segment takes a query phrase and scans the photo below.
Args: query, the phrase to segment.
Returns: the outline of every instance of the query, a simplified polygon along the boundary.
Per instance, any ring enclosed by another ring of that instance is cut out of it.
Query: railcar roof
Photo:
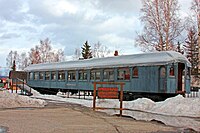
[[[191,65],[190,63],[185,56],[177,52],[171,51],[160,51],[162,52],[157,52],[145,53],[129,55],[116,56],[103,58],[95,58],[83,60],[73,61],[62,62],[52,63],[37,64],[31,65],[25,68],[25,71],[44,71],[63,70],[69,70],[86,69],[105,68],[119,67],[134,66],[147,66],[162,65],[179,62],[184,63],[189,67],[191,67]]]

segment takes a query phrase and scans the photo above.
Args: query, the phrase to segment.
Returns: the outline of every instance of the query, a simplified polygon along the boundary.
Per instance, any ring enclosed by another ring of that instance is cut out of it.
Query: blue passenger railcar
[[[32,87],[41,92],[50,93],[56,93],[60,90],[61,91],[69,91],[73,93],[77,92],[78,90],[85,91],[93,91],[93,82],[97,81],[108,82],[125,82],[124,91],[124,99],[134,99],[138,97],[148,97],[153,99],[164,98],[175,95],[189,93],[190,91],[190,69],[191,65],[187,58],[181,54],[177,52],[171,51],[163,51],[161,52],[157,52],[128,55],[116,56],[112,57],[100,58],[75,61],[70,61],[58,63],[51,63],[31,65],[24,70],[27,71],[28,75],[27,81],[28,85]]]

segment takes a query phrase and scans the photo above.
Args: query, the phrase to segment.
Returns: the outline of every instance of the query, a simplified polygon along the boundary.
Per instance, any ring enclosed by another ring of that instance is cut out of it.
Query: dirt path
[[[135,121],[134,119],[107,115],[105,113],[95,112],[88,108],[79,105],[73,104],[53,103],[49,103],[47,107],[43,108],[37,108],[31,109],[33,108],[19,109],[0,109],[0,126],[5,127],[8,133],[95,133],[124,133],[147,132],[177,132],[178,129],[172,127],[168,127],[158,123],[154,122]]]

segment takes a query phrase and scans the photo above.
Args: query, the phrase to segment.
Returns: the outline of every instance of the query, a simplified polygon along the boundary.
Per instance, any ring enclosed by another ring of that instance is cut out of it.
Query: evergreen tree
[[[82,56],[85,60],[86,59],[92,58],[92,53],[90,47],[91,47],[88,43],[88,41],[87,40],[83,46],[82,48],[81,46],[82,50]]]
[[[186,56],[191,63],[192,67],[191,70],[191,74],[193,75],[197,75],[198,73],[198,61],[199,63],[198,54],[198,47],[197,38],[198,40],[197,36],[197,32],[194,28],[190,28],[188,32],[188,36],[186,42],[185,40],[186,44],[184,46],[186,52]]]

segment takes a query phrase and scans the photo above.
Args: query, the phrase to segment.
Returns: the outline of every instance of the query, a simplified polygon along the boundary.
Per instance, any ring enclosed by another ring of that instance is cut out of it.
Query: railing
[[[27,84],[25,80],[23,79],[24,80],[17,78],[16,79],[12,79],[11,86],[11,90],[13,94],[14,89],[16,92],[16,94],[19,89],[21,90],[21,94],[24,95],[30,95],[28,96],[32,95],[31,90],[31,88],[29,87],[24,87],[28,85]]]
[[[200,98],[200,89],[197,91],[191,91],[191,93],[187,94],[185,94],[185,98]]]

